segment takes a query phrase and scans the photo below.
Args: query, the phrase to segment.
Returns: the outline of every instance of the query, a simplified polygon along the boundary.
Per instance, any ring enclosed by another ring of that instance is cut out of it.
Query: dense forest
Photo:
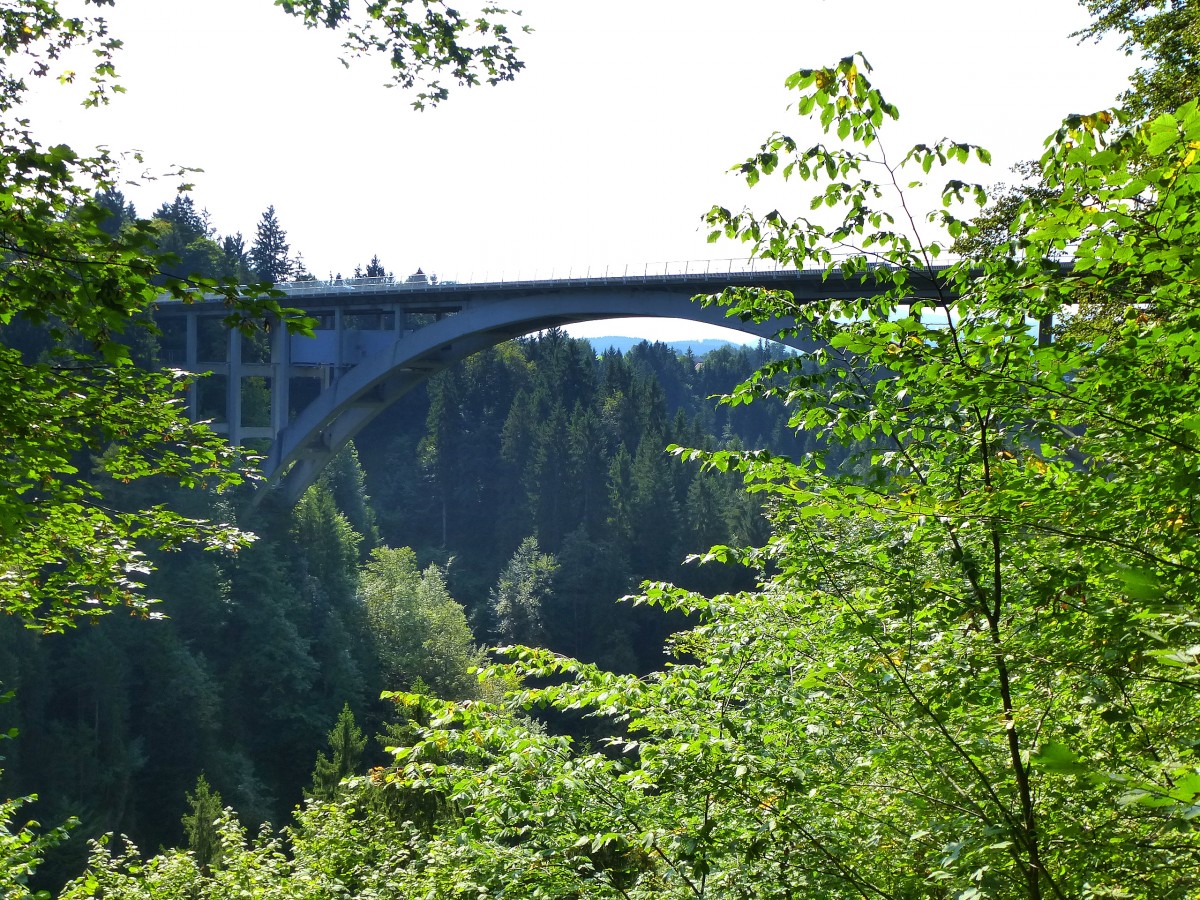
[[[767,446],[786,453],[805,449],[780,406],[719,407],[713,398],[784,355],[780,345],[728,346],[697,359],[645,341],[626,354],[596,351],[589,342],[552,331],[483,351],[404,398],[340,455],[296,507],[246,512],[245,496],[155,494],[163,486],[107,486],[114,504],[148,504],[170,499],[198,517],[232,519],[259,539],[235,555],[190,549],[160,556],[147,590],[161,602],[151,623],[114,615],[54,637],[35,635],[14,619],[0,620],[0,682],[16,696],[0,708],[0,724],[20,734],[6,749],[5,780],[10,793],[45,797],[34,812],[47,822],[81,818],[61,871],[78,871],[87,840],[114,831],[145,847],[186,845],[182,819],[199,776],[249,823],[285,823],[312,783],[316,757],[345,705],[370,734],[384,731],[391,710],[377,701],[382,690],[425,689],[446,700],[474,696],[479,689],[467,669],[485,662],[482,646],[516,643],[545,647],[622,672],[646,673],[662,666],[664,640],[686,620],[618,601],[647,579],[675,581],[710,593],[753,586],[746,569],[681,564],[690,552],[717,544],[750,545],[766,538],[762,505],[734,479],[681,464],[664,452],[669,444],[716,449]],[[216,235],[188,195],[158,208],[148,221],[160,249],[191,275],[279,281],[301,271],[273,209],[264,213],[253,243]],[[117,192],[97,198],[112,214],[102,225],[111,230],[135,227],[138,212]],[[47,350],[44,330],[4,329],[5,342],[33,355]],[[135,351],[151,361],[157,355],[154,337],[143,335]],[[366,271],[384,268],[375,255]]]
[[[0,459],[0,675],[5,687],[5,797],[0,803],[0,896],[25,900],[44,884],[65,900],[265,898],[877,898],[889,900],[1193,900],[1200,895],[1200,504],[1200,72],[1200,7],[1166,0],[1083,0],[1094,20],[1082,37],[1115,34],[1143,62],[1117,107],[1065,118],[1017,186],[996,191],[954,176],[987,149],[948,138],[896,152],[889,128],[898,115],[859,54],[789,76],[804,140],[777,132],[735,168],[749,182],[786,177],[828,221],[713,207],[705,218],[713,240],[737,240],[758,257],[862,281],[865,297],[802,304],[786,292],[740,287],[721,299],[742,318],[798,317],[821,349],[794,356],[763,346],[688,357],[648,343],[613,354],[553,331],[481,353],[408,396],[334,462],[293,510],[266,503],[248,515],[246,459],[182,415],[179,378],[153,365],[157,338],[144,313],[161,297],[221,292],[232,328],[307,327],[246,277],[305,277],[271,208],[253,244],[215,235],[185,197],[142,219],[118,194],[111,160],[39,145],[12,113],[26,89],[8,60],[41,64],[90,39],[99,61],[87,92],[98,103],[114,73],[103,21],[62,19],[53,0],[0,6],[7,55],[0,56],[1,185],[0,414],[8,439]],[[467,84],[511,78],[521,66],[497,8],[472,19],[431,3],[418,22],[405,0],[380,3],[362,23],[344,3],[281,4],[312,26],[350,31],[352,49],[384,51],[419,103],[443,100],[445,70]],[[941,205],[920,221],[911,190],[940,178]]]

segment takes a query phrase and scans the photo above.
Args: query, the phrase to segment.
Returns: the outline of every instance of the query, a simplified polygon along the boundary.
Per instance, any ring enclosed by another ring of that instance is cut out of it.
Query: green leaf
[[[1088,771],[1087,767],[1066,745],[1056,742],[1042,742],[1031,755],[1031,763],[1036,770],[1052,774],[1084,774]]]

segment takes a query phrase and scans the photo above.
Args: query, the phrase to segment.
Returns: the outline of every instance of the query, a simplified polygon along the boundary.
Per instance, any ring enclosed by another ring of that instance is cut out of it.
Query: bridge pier
[[[227,375],[226,392],[226,406],[227,432],[229,443],[238,447],[242,441],[242,334],[236,330],[230,330],[229,336],[226,371]]]
[[[270,423],[273,434],[279,434],[288,426],[290,406],[291,352],[291,337],[281,323],[274,321],[271,337],[271,362],[273,374],[271,384],[271,406]]]
[[[196,315],[186,316],[185,333],[185,364],[188,371],[195,372],[198,361],[198,324]],[[199,418],[199,380],[193,379],[187,389],[186,400],[189,416],[193,422]]]

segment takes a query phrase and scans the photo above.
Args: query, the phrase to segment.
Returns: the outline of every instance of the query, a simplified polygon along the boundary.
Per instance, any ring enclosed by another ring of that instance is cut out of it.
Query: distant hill
[[[715,339],[671,341],[664,343],[678,354],[683,355],[690,349],[694,356],[699,357],[725,346],[740,346],[733,342]],[[643,342],[643,338],[620,336],[608,336],[584,338],[589,341],[598,354],[602,353],[611,348],[625,354],[633,347]]]

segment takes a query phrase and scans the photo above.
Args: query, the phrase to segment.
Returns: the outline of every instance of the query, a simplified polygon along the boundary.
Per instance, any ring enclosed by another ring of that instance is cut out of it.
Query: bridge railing
[[[772,260],[737,258],[608,265],[601,264],[560,266],[535,269],[531,272],[472,271],[450,275],[419,271],[409,276],[360,277],[298,281],[277,283],[273,287],[299,302],[310,296],[319,296],[324,301],[341,294],[347,299],[374,294],[394,295],[400,292],[448,292],[468,288],[472,290],[509,290],[522,287],[576,287],[588,285],[640,285],[650,283],[679,283],[694,280],[728,278],[732,281],[753,277],[786,279],[801,275],[821,276],[826,270],[822,268],[799,268]],[[170,304],[174,299],[164,295],[159,302]],[[933,269],[945,269],[947,265],[937,265]]]
[[[732,276],[777,273],[795,274],[800,271],[816,273],[821,269],[798,269],[771,260],[738,258],[734,259],[674,261],[633,264],[558,266],[523,272],[470,271],[465,273],[441,274],[418,272],[408,276],[396,276],[331,279],[280,283],[275,286],[292,296],[345,292],[368,293],[394,293],[398,290],[431,291],[443,288],[510,286],[584,281],[619,284],[628,284],[707,276]]]

